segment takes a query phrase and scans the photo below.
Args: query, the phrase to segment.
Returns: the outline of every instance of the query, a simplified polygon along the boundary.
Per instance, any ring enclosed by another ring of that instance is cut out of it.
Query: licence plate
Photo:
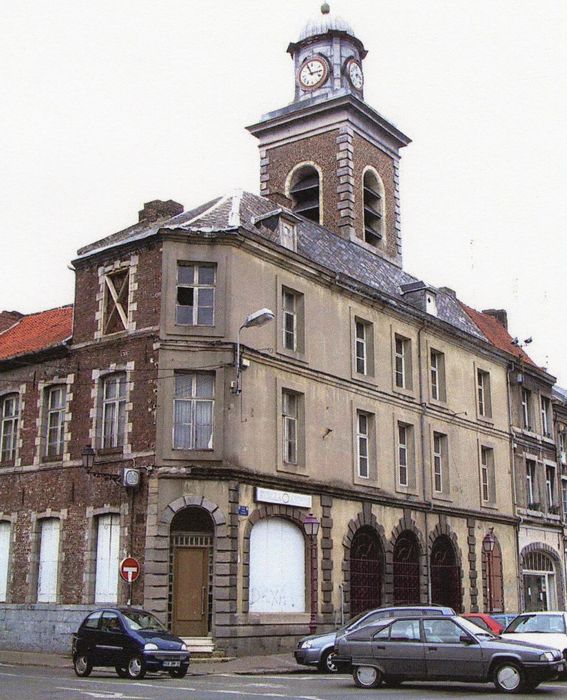
[[[178,661],[164,661],[163,663],[163,667],[178,667],[180,666],[180,662]]]

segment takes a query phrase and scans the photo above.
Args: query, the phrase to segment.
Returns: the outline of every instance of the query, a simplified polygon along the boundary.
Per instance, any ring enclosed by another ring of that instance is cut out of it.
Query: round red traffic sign
[[[119,567],[119,572],[122,579],[127,582],[131,583],[137,580],[140,574],[141,569],[140,564],[138,560],[132,557],[127,557],[121,561]]]

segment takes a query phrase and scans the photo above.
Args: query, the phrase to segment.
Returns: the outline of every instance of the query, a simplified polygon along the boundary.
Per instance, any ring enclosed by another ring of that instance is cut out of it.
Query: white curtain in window
[[[120,528],[119,517],[116,513],[98,516],[97,521],[97,548],[95,590],[95,603],[106,603],[117,602],[119,558],[119,542]]]
[[[55,602],[57,594],[59,550],[60,522],[57,518],[50,518],[41,521],[40,526],[40,542],[37,599],[38,602]]]
[[[10,550],[10,537],[11,527],[10,523],[5,521],[0,523],[0,602],[5,602],[7,597],[8,579],[9,554]]]
[[[281,518],[269,518],[258,522],[252,527],[250,544],[249,612],[281,612],[298,613],[305,612],[305,545],[303,532],[292,523]]]

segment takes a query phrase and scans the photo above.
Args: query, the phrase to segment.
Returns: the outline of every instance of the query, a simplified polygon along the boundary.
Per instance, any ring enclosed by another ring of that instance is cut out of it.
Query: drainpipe
[[[512,470],[512,493],[514,512],[516,516],[516,510],[518,505],[515,463],[514,441],[511,428],[512,426],[512,409],[510,382],[510,369],[507,372],[507,390],[508,412],[508,423],[510,434],[510,455]],[[518,609],[523,609],[522,602],[522,574],[520,568],[520,526],[524,519],[520,517],[520,521],[515,524],[516,553],[517,561],[516,573]],[[511,371],[515,370],[512,364]]]
[[[421,473],[424,502],[429,507],[425,510],[424,517],[425,539],[425,554],[427,577],[427,603],[431,604],[431,581],[428,542],[429,529],[428,522],[428,515],[433,507],[430,497],[429,479],[426,467],[426,454],[425,435],[426,423],[425,419],[426,405],[424,398],[424,384],[425,378],[423,369],[422,334],[426,327],[425,323],[418,331],[418,361],[419,383],[420,426]]]

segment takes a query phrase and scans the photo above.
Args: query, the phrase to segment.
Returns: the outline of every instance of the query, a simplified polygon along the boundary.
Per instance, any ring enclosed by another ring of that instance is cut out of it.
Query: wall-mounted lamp
[[[484,538],[482,543],[483,549],[486,554],[490,554],[494,550],[496,539],[493,532],[494,528],[490,527],[488,534]]]
[[[235,361],[236,373],[236,380],[231,388],[233,394],[241,394],[241,374],[242,370],[241,363],[240,334],[243,329],[253,327],[264,325],[274,319],[274,314],[269,308],[263,308],[253,313],[248,315],[243,323],[238,330]]]
[[[106,472],[97,472],[93,471],[96,453],[91,445],[87,445],[81,450],[82,465],[88,475],[99,477],[116,483],[120,483],[127,488],[137,488],[140,483],[140,471],[134,467],[123,468],[121,474],[114,474]]]

